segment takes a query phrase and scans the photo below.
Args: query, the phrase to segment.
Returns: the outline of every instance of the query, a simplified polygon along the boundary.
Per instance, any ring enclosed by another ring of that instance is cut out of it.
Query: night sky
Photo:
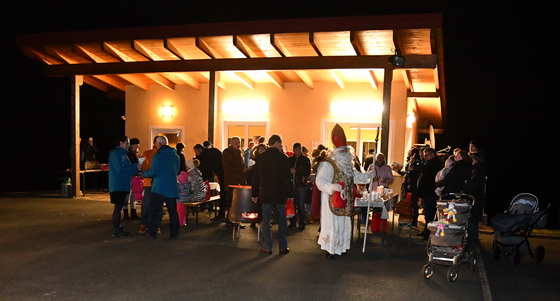
[[[271,4],[266,1],[238,1],[203,1],[193,4],[189,1],[145,1],[97,1],[88,3],[64,1],[27,4],[13,1],[3,8],[2,70],[2,85],[3,89],[1,121],[5,144],[2,150],[2,170],[0,178],[0,191],[12,191],[58,189],[57,172],[70,167],[70,82],[68,78],[48,78],[44,76],[41,63],[24,56],[14,43],[16,34],[91,29],[269,19],[442,12],[444,16],[445,71],[447,92],[447,122],[444,134],[436,135],[437,150],[447,146],[467,148],[470,139],[480,140],[489,157],[487,200],[491,213],[504,210],[515,195],[522,192],[532,192],[544,203],[553,202],[554,220],[560,207],[554,200],[553,172],[559,164],[545,152],[552,149],[557,127],[553,113],[554,105],[544,106],[553,102],[551,67],[555,54],[547,51],[556,35],[546,35],[548,18],[535,7],[491,4],[476,7],[467,1],[279,1]],[[82,88],[82,138],[93,135],[103,157],[115,145],[113,139],[124,133],[124,103],[84,84]]]

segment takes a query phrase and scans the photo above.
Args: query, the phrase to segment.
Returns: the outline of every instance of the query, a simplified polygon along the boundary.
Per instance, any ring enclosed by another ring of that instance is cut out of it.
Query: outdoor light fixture
[[[394,53],[394,55],[390,57],[389,58],[388,63],[393,66],[396,67],[403,67],[404,65],[405,58],[402,56],[398,55],[397,49],[392,49],[392,50]]]
[[[162,108],[162,116],[165,117],[173,117],[173,105],[163,105]]]
[[[388,62],[393,66],[398,67],[403,67],[404,65],[405,58],[402,56],[396,54],[390,57]]]

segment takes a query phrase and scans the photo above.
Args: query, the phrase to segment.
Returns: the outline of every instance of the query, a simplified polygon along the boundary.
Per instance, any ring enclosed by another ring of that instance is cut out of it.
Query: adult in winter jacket
[[[486,179],[487,172],[485,163],[484,162],[485,157],[478,153],[471,153],[470,156],[472,160],[472,173],[471,177],[467,183],[467,193],[474,197],[474,204],[471,210],[471,214],[469,224],[467,246],[474,248],[479,245],[478,232],[478,223],[482,220],[484,212],[485,197]]]
[[[306,215],[305,204],[307,188],[307,184],[311,171],[311,163],[308,157],[304,156],[302,153],[302,147],[300,143],[295,143],[293,146],[294,155],[289,158],[291,176],[294,192],[294,204],[297,214],[292,218],[288,227],[291,228],[296,227],[296,220],[299,225],[297,229],[301,231],[305,229],[305,223]]]
[[[444,195],[450,193],[456,193],[465,192],[466,187],[466,183],[471,177],[472,171],[472,167],[471,160],[468,154],[465,150],[459,150],[454,158],[455,163],[446,176],[441,180],[436,182],[436,187],[443,187],[441,194]]]
[[[162,211],[163,202],[165,203],[168,209],[170,224],[170,239],[176,239],[179,232],[179,223],[176,205],[176,199],[178,198],[179,190],[177,183],[177,176],[179,172],[180,159],[176,152],[176,148],[171,148],[168,144],[167,136],[158,136],[156,140],[156,145],[157,150],[152,159],[151,168],[143,172],[142,175],[145,178],[152,178],[151,201],[149,212],[149,220],[148,231],[144,236],[147,238],[157,238],[157,230],[161,223]]]
[[[429,231],[427,227],[428,223],[434,220],[436,212],[436,208],[438,196],[435,191],[436,187],[435,182],[436,175],[441,169],[441,163],[436,155],[436,151],[432,148],[426,148],[423,152],[425,163],[420,166],[420,176],[418,180],[417,193],[418,198],[422,198],[425,218],[426,223],[423,231],[419,234],[427,241],[429,237]]]
[[[259,250],[263,253],[271,254],[273,245],[270,222],[273,209],[276,209],[278,221],[278,235],[280,254],[290,253],[286,236],[287,229],[286,208],[286,201],[293,196],[293,188],[290,179],[291,178],[290,167],[287,156],[281,152],[282,148],[282,137],[276,134],[271,136],[268,142],[269,148],[263,153],[255,157],[255,165],[253,166],[252,185],[252,197],[253,201],[262,205],[262,222],[263,234],[265,239],[262,248]]]
[[[132,177],[140,171],[138,165],[131,162],[127,155],[130,144],[130,141],[127,136],[123,136],[119,141],[119,145],[115,149],[111,151],[108,159],[109,173],[109,190],[111,203],[114,204],[114,208],[112,216],[113,228],[114,229],[113,236],[118,237],[127,237],[129,233],[125,231],[120,224],[121,218],[121,213],[131,186],[132,181]]]

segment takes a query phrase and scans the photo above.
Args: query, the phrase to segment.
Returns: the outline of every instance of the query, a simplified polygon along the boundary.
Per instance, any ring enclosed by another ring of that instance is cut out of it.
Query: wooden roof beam
[[[149,84],[143,81],[138,75],[132,74],[117,74],[117,76],[142,89],[148,91],[149,89]]]
[[[65,63],[59,59],[55,58],[48,54],[43,51],[27,47],[23,49],[23,52],[27,55],[31,57],[33,57],[44,62],[48,65],[60,65]]]
[[[245,85],[252,90],[255,90],[255,85],[254,81],[249,78],[245,73],[241,72],[233,72],[234,75]]]
[[[410,72],[407,70],[401,70],[402,74],[403,80],[408,91],[414,92],[414,89],[412,81]]]
[[[333,78],[340,88],[344,90],[345,88],[345,84],[342,75],[339,71],[335,70],[329,70],[330,73]]]
[[[306,71],[301,71],[297,70],[299,71],[295,71],[296,73],[300,78],[310,89],[314,89],[314,84],[312,79]]]
[[[195,89],[200,90],[200,83],[194,79],[190,76],[186,74],[182,73],[177,73],[176,75],[188,85]]]
[[[175,84],[166,78],[158,74],[145,74],[145,76],[151,79],[157,83],[170,90],[175,90]]]
[[[315,41],[314,36],[314,32],[309,32],[309,42],[314,50],[317,54],[319,57],[323,56],[320,50],[316,44]]]
[[[94,77],[90,76],[84,76],[83,79],[84,83],[86,83],[93,87],[98,89],[104,92],[108,92],[108,85],[104,82]]]
[[[367,54],[366,53],[366,51],[365,51],[363,46],[359,40],[358,39],[356,31],[351,31],[350,34],[350,40],[351,44],[355,51],[358,56]]]
[[[104,41],[102,49],[109,54],[114,57],[118,59],[122,62],[134,62],[135,60],[131,58],[121,51],[116,47],[113,46],[109,43]]]
[[[368,79],[370,83],[374,89],[378,89],[379,87],[379,83],[375,76],[374,72],[373,70],[369,70],[368,73],[369,74]]]
[[[234,35],[233,38],[233,45],[247,58],[258,57],[246,44],[238,35]]]
[[[390,55],[380,56],[339,56],[305,57],[267,58],[201,60],[181,61],[139,62],[95,64],[80,64],[70,65],[66,64],[45,66],[45,73],[49,76],[58,76],[104,74],[154,73],[173,72],[196,72],[219,71],[278,70],[306,70],[329,69],[365,69],[386,68]],[[436,62],[436,55],[406,55],[405,65],[402,69],[434,69]]]
[[[140,42],[138,41],[133,41],[133,49],[140,53],[145,57],[152,61],[162,61],[165,60]]]
[[[440,93],[438,92],[407,92],[407,97],[416,98],[438,98],[440,97]]]
[[[287,49],[280,40],[276,37],[274,33],[271,33],[270,36],[270,43],[282,57],[287,57],[286,52],[289,53],[289,52]]]
[[[195,44],[197,48],[198,48],[208,56],[213,59],[220,58],[222,57],[218,52],[211,47],[200,37],[196,37]]]
[[[46,53],[54,57],[56,57],[60,59],[69,64],[73,64],[92,63],[93,61],[87,59],[82,57],[76,53],[75,54],[74,49],[68,49],[68,47],[58,47],[46,45],[45,48]]]
[[[122,80],[117,77],[115,77],[107,75],[93,75],[94,78],[106,83],[107,84],[114,87],[118,89],[118,90],[125,91],[125,89],[126,83]]]
[[[274,71],[270,71],[265,73],[268,75],[272,82],[274,84],[278,87],[282,89],[284,88],[284,82]]]

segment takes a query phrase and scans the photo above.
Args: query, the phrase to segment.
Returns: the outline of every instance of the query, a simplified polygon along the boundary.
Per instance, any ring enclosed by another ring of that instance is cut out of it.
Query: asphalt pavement
[[[533,248],[539,244],[545,246],[546,254],[543,263],[536,263],[527,255],[515,266],[509,257],[494,261],[491,253],[492,234],[481,234],[482,245],[478,253],[479,264],[473,272],[466,263],[460,266],[457,280],[451,284],[446,277],[448,266],[436,266],[433,277],[427,281],[422,275],[422,267],[427,261],[425,242],[414,236],[410,247],[404,234],[397,245],[396,231],[387,233],[383,245],[379,233],[368,233],[366,251],[362,253],[362,239],[355,236],[351,248],[346,255],[338,256],[333,260],[327,260],[317,244],[319,223],[309,224],[303,232],[291,228],[288,233],[290,254],[278,254],[277,242],[272,256],[260,253],[256,230],[247,226],[236,240],[232,238],[232,230],[223,223],[211,222],[207,212],[201,213],[198,228],[194,224],[194,217],[189,214],[189,226],[182,228],[177,240],[169,239],[168,219],[164,217],[162,228],[163,234],[156,240],[147,240],[137,233],[138,220],[123,220],[123,227],[132,234],[127,238],[112,238],[111,214],[112,208],[106,192],[89,193],[83,198],[61,198],[59,192],[0,193],[0,300],[429,300],[556,300],[560,292],[557,284],[560,265],[559,239],[530,238]]]

